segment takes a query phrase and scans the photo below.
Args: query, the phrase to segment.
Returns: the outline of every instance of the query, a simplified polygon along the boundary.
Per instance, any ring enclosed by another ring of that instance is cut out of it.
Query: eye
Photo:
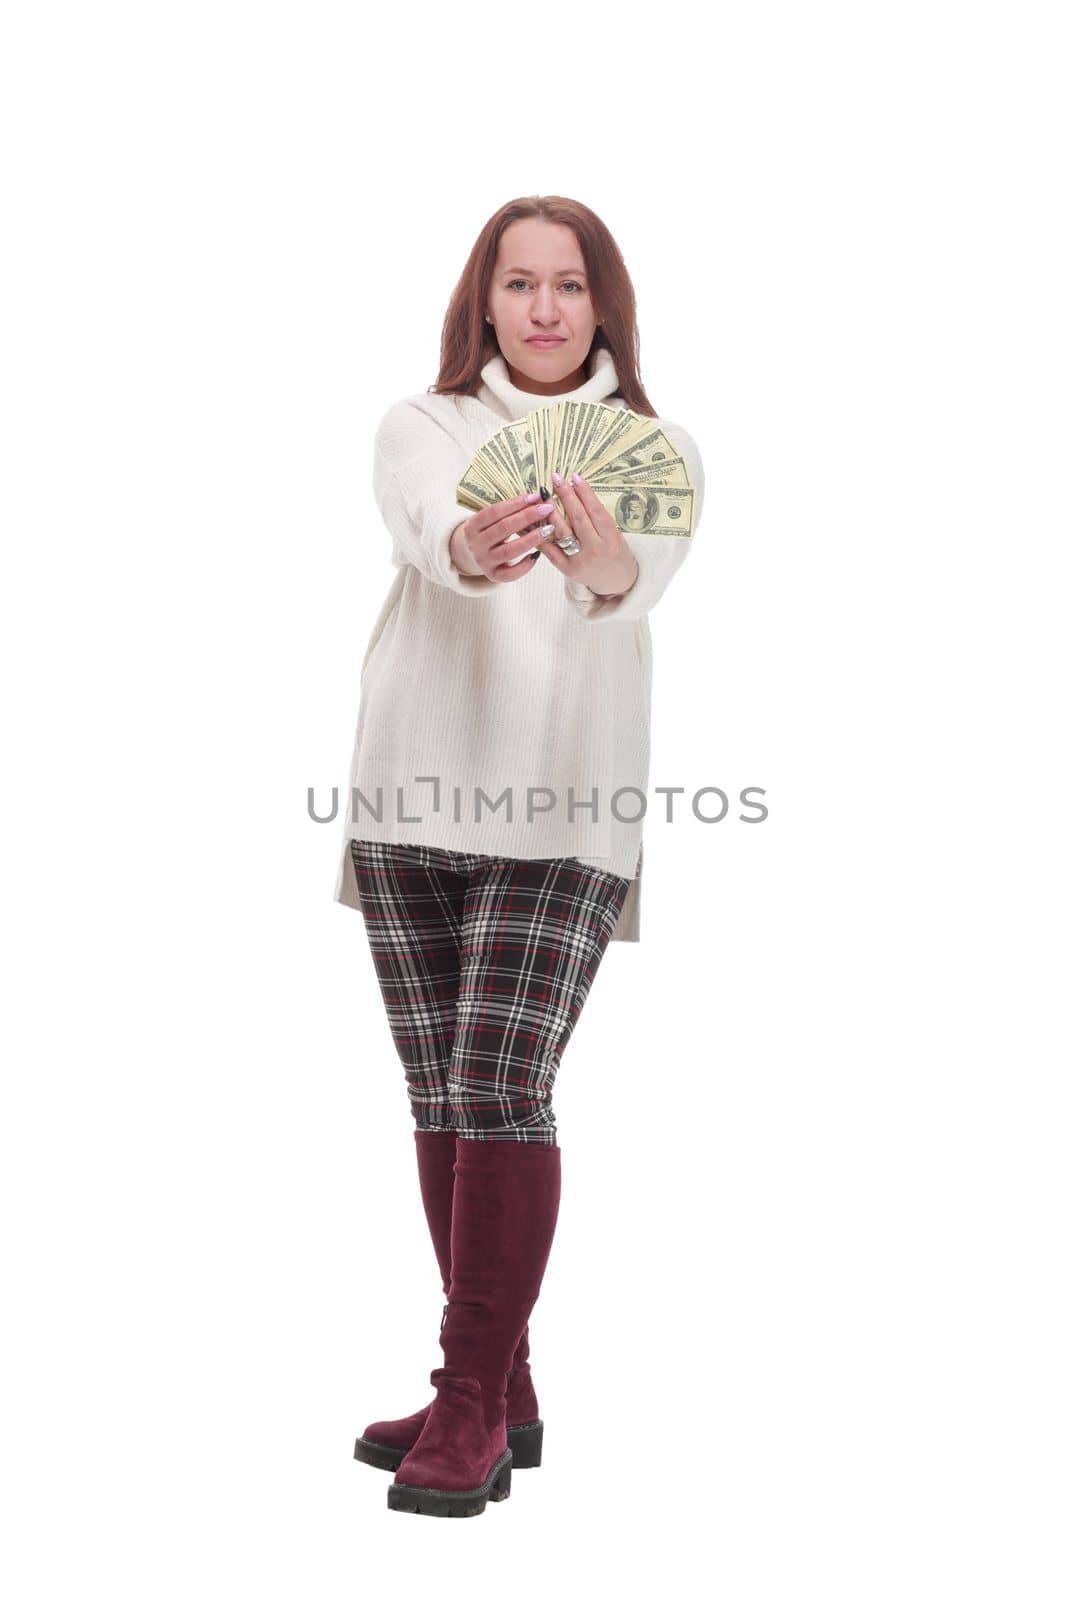
[[[563,287],[570,286],[580,293],[583,287],[581,284],[574,280],[567,280]],[[518,284],[524,284],[529,281],[521,278],[515,278],[507,283],[506,288],[513,288]]]

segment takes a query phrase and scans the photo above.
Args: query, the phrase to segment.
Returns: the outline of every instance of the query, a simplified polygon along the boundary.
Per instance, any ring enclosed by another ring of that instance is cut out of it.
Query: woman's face
[[[598,324],[579,243],[571,228],[532,217],[511,223],[501,235],[487,309],[512,382],[519,388],[538,394],[564,393],[582,384],[582,370]],[[551,337],[554,343],[537,344],[530,341],[540,335]]]

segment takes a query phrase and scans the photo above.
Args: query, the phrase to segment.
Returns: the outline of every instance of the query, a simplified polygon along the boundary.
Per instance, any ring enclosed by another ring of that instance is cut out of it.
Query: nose
[[[532,318],[539,327],[553,328],[559,319],[557,307],[552,287],[547,281],[540,285],[535,295]]]

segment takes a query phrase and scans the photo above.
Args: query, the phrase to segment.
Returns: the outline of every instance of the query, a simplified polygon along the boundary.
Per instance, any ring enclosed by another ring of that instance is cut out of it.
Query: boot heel
[[[488,1495],[488,1500],[496,1502],[505,1500],[510,1497],[511,1485],[511,1474],[513,1462],[509,1461],[499,1472]]]
[[[533,1468],[541,1466],[543,1438],[543,1420],[538,1420],[533,1422],[507,1427],[507,1443],[512,1451],[513,1459],[512,1465],[516,1468]]]

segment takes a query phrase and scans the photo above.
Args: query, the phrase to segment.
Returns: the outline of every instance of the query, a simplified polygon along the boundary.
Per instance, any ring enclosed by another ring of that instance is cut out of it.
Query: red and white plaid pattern
[[[443,848],[352,839],[351,849],[368,938],[394,1041],[404,1067],[412,1113],[420,1129],[452,1128],[461,1137],[556,1144],[556,1127],[551,1098],[556,1072],[619,916],[630,881],[568,857],[530,860],[452,851]]]

